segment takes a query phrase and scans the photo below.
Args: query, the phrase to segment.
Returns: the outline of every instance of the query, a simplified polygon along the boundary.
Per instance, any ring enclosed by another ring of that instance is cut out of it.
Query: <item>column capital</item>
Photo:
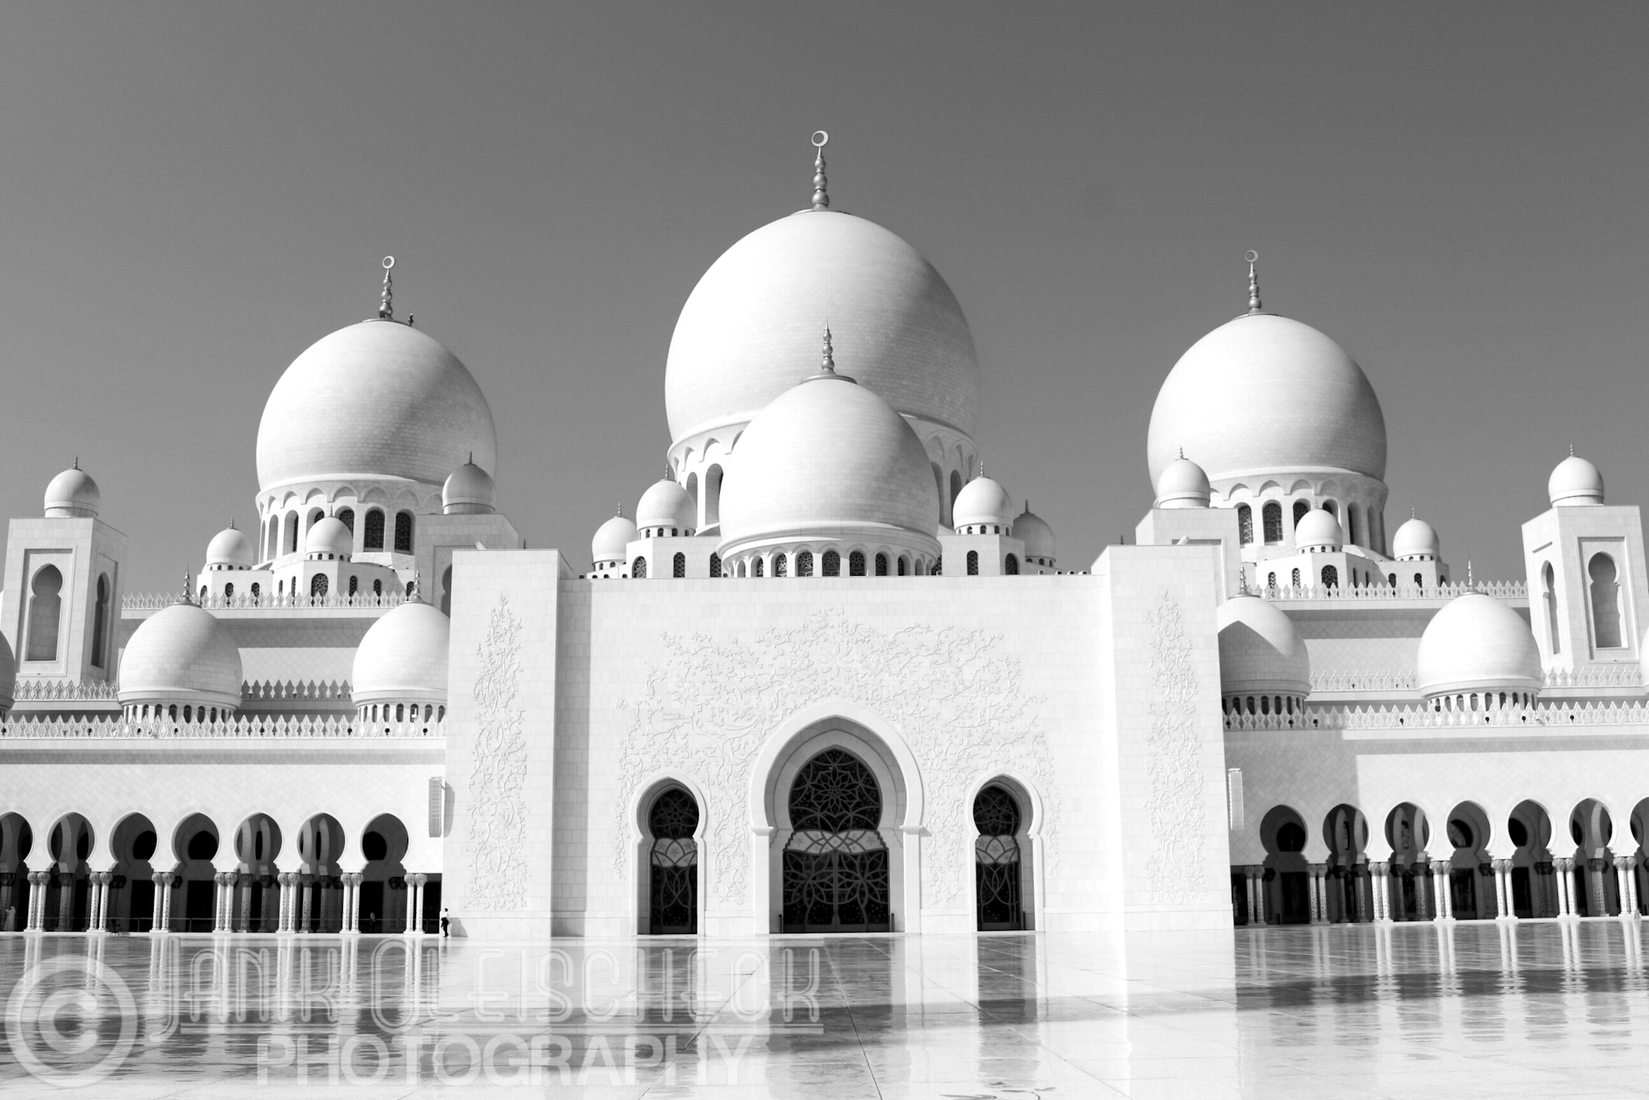
[[[1631,870],[1635,865],[1635,857],[1628,855],[1617,855],[1614,861],[1616,868],[1623,870]]]

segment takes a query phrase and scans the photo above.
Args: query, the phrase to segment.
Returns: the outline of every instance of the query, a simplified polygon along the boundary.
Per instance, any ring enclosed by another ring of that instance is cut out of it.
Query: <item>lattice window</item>
[[[854,550],[849,554],[849,575],[861,577],[865,575],[866,560],[863,551]]]
[[[804,550],[797,553],[796,570],[796,576],[812,576],[814,571],[814,556],[812,552]]]
[[[681,553],[674,554],[672,565],[672,576],[676,579],[680,579],[685,578],[686,570],[686,560],[685,555]]]
[[[831,577],[840,576],[840,554],[834,550],[827,550],[823,556],[823,575]]]

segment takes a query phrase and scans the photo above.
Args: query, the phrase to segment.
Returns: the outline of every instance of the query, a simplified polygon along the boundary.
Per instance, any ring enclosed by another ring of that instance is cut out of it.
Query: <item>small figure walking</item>
[[[441,938],[449,938],[450,910],[444,907],[441,912],[440,921]]]

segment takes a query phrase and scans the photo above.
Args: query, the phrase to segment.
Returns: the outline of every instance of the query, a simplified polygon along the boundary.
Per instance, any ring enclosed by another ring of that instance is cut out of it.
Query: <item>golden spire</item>
[[[392,277],[391,273],[396,261],[393,255],[383,257],[382,264],[384,274],[378,318],[388,320],[393,319],[392,302]]]
[[[1250,249],[1246,252],[1245,257],[1248,263],[1249,271],[1249,302],[1248,314],[1252,315],[1262,312],[1262,307],[1257,278],[1256,266],[1259,256],[1258,251]]]
[[[816,149],[814,187],[812,202],[812,210],[817,211],[828,210],[830,203],[827,190],[828,183],[825,173],[825,162],[823,149],[830,139],[828,133],[823,130],[816,130],[811,137],[811,143]]]

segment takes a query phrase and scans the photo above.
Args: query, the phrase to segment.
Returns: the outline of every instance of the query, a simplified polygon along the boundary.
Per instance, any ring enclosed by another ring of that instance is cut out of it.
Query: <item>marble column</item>
[[[1497,919],[1511,919],[1514,915],[1510,885],[1511,860],[1499,859],[1492,861],[1496,894]]]
[[[342,931],[350,933],[359,933],[360,884],[363,878],[358,872],[342,875],[344,886]]]
[[[93,871],[88,873],[88,912],[86,934],[99,932],[99,912],[103,890],[102,873]]]
[[[100,874],[101,882],[95,912],[96,929],[101,932],[109,932],[109,922],[108,918],[115,875],[112,871],[105,871]]]
[[[172,902],[175,891],[176,875],[172,872],[165,872],[163,876],[164,886],[161,931],[170,932],[172,920]]]
[[[277,902],[277,933],[288,933],[290,929],[291,874],[282,872],[276,875],[278,893]]]
[[[1567,857],[1554,859],[1554,879],[1557,890],[1559,917],[1572,917],[1574,913],[1572,893],[1573,889],[1573,881],[1572,872],[1573,860]]]
[[[1448,860],[1431,862],[1431,867],[1434,883],[1434,894],[1436,901],[1433,912],[1433,919],[1440,922],[1452,920],[1452,892],[1450,878],[1451,866]]]
[[[164,931],[163,910],[168,886],[166,881],[169,876],[163,872],[153,872],[150,877],[154,887],[151,920],[151,932]]]
[[[421,915],[422,887],[426,877],[421,874],[411,874],[406,876],[407,909],[404,930],[405,934],[416,934],[421,931]]]
[[[1594,857],[1585,861],[1589,907],[1589,913],[1593,916],[1602,916],[1607,915],[1606,889],[1604,875],[1608,866],[1605,860]]]
[[[315,881],[315,876],[304,875],[300,886],[301,894],[301,916],[300,931],[306,933],[310,931],[312,907],[314,903]]]
[[[1626,911],[1635,918],[1641,915],[1637,855],[1627,857],[1622,857],[1626,860],[1625,878],[1627,885],[1626,902]]]
[[[1263,867],[1256,865],[1250,865],[1247,870],[1251,898],[1250,915],[1250,925],[1264,926],[1266,922],[1265,901],[1265,886],[1263,880]]]
[[[71,931],[74,914],[75,876],[68,872],[63,872],[58,875],[59,897],[57,931]]]
[[[1412,865],[1415,902],[1415,921],[1425,921],[1431,919],[1432,909],[1427,895],[1432,879],[1429,864],[1424,862],[1417,862]]]
[[[29,931],[38,930],[39,924],[40,902],[43,891],[41,886],[42,876],[41,872],[29,872],[26,877],[29,888],[27,902],[27,909],[24,930]]]
[[[1636,914],[1635,887],[1634,857],[1630,856],[1617,856],[1614,861],[1617,881],[1617,890],[1620,901],[1620,915],[1628,918]]]
[[[1372,897],[1373,921],[1382,923],[1390,920],[1388,906],[1389,864],[1382,862],[1372,862],[1368,865],[1369,871],[1369,884]]]
[[[1327,911],[1325,883],[1324,876],[1327,868],[1322,864],[1310,864],[1309,875],[1311,910],[1311,923],[1318,925],[1327,923],[1326,909]]]
[[[245,873],[240,875],[239,889],[240,899],[240,913],[238,921],[233,922],[235,928],[240,932],[245,933],[251,930],[252,891],[258,876],[253,873]]]

